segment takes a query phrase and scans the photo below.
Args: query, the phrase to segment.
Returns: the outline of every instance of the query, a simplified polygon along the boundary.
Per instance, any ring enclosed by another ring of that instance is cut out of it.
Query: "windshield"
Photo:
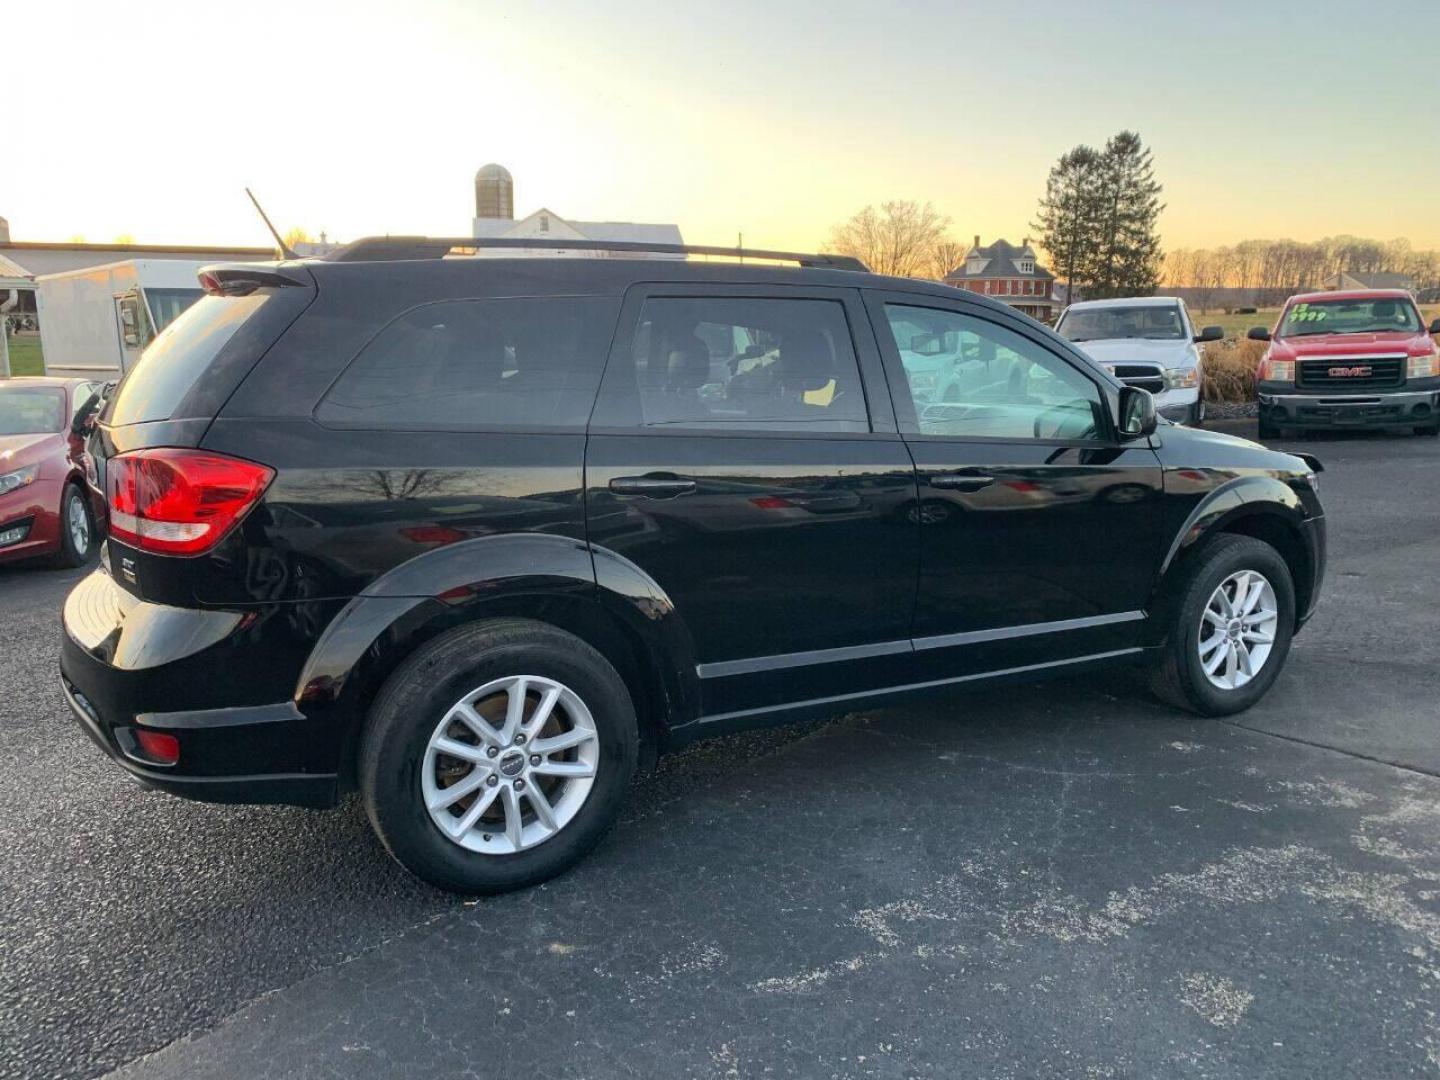
[[[1173,305],[1136,305],[1138,306],[1066,310],[1056,330],[1069,341],[1076,342],[1122,339],[1183,340],[1185,336],[1179,308]]]
[[[1285,313],[1277,337],[1293,337],[1326,334],[1346,334],[1388,332],[1418,332],[1421,327],[1419,315],[1411,301],[1391,298],[1308,301],[1294,304]]]
[[[51,387],[33,388],[0,388],[0,436],[56,433],[63,430],[65,425],[65,396],[63,390]]]

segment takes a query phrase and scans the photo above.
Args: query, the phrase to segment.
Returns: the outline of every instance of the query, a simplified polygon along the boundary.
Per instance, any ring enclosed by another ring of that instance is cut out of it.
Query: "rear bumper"
[[[1260,420],[1289,427],[1319,428],[1417,426],[1432,423],[1440,416],[1440,380],[1424,380],[1427,385],[1397,390],[1343,393],[1310,391],[1298,392],[1292,387],[1277,387],[1260,384],[1258,390]]]
[[[310,650],[294,638],[293,623],[282,610],[259,615],[222,611],[183,609],[141,602],[119,587],[102,569],[82,581],[66,600],[61,661],[61,684],[71,711],[91,739],[114,761],[146,785],[196,800],[231,803],[283,803],[315,807],[332,806],[337,798],[337,741],[331,722],[308,716],[292,700],[296,676]],[[171,766],[148,759],[135,738],[141,729],[173,734],[179,745],[179,759]]]

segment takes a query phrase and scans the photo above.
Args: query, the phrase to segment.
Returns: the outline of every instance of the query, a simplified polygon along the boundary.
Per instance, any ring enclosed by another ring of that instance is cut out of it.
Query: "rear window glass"
[[[111,424],[123,425],[168,419],[189,391],[204,374],[219,352],[241,327],[267,300],[269,294],[259,292],[243,297],[207,296],[193,305],[171,324],[146,348],[137,364],[123,378],[117,391],[108,419]]]
[[[358,355],[319,404],[317,419],[338,426],[405,429],[571,428],[585,425],[594,401],[618,310],[618,300],[586,297],[546,297],[435,302],[412,310],[388,325]]]

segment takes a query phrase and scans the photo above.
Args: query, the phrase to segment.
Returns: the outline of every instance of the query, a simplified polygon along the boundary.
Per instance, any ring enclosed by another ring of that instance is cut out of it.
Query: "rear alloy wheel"
[[[512,854],[548,841],[573,820],[590,793],[599,764],[599,740],[592,715],[575,692],[553,680],[537,676],[517,676],[495,680],[462,697],[439,722],[429,740],[420,777],[422,792],[432,820],[446,837],[468,850],[492,854]]]
[[[1295,621],[1294,589],[1289,567],[1274,547],[1250,536],[1218,535],[1180,567],[1164,609],[1169,612],[1170,630],[1151,672],[1151,685],[1158,697],[1180,708],[1212,716],[1238,713],[1256,703],[1274,683],[1287,657]]]
[[[638,739],[636,717],[627,686],[606,659],[583,641],[552,626],[521,619],[495,619],[454,629],[422,647],[390,677],[371,710],[360,748],[358,782],[372,826],[389,852],[412,873],[442,888],[465,893],[493,893],[538,883],[564,871],[593,848],[617,817],[637,765]]]
[[[85,495],[77,483],[72,482],[65,487],[60,510],[60,547],[54,558],[55,565],[66,568],[82,567],[89,559],[93,546],[93,529]]]

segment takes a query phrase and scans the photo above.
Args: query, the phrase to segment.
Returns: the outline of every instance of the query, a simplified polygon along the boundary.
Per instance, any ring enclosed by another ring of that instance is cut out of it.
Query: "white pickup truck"
[[[1200,344],[1223,338],[1223,328],[1211,325],[1198,333],[1182,299],[1171,297],[1139,297],[1076,302],[1067,308],[1056,325],[1056,331],[1110,370],[1120,381],[1151,391],[1161,417],[1198,427],[1204,420],[1204,404],[1201,394],[1203,371]]]

